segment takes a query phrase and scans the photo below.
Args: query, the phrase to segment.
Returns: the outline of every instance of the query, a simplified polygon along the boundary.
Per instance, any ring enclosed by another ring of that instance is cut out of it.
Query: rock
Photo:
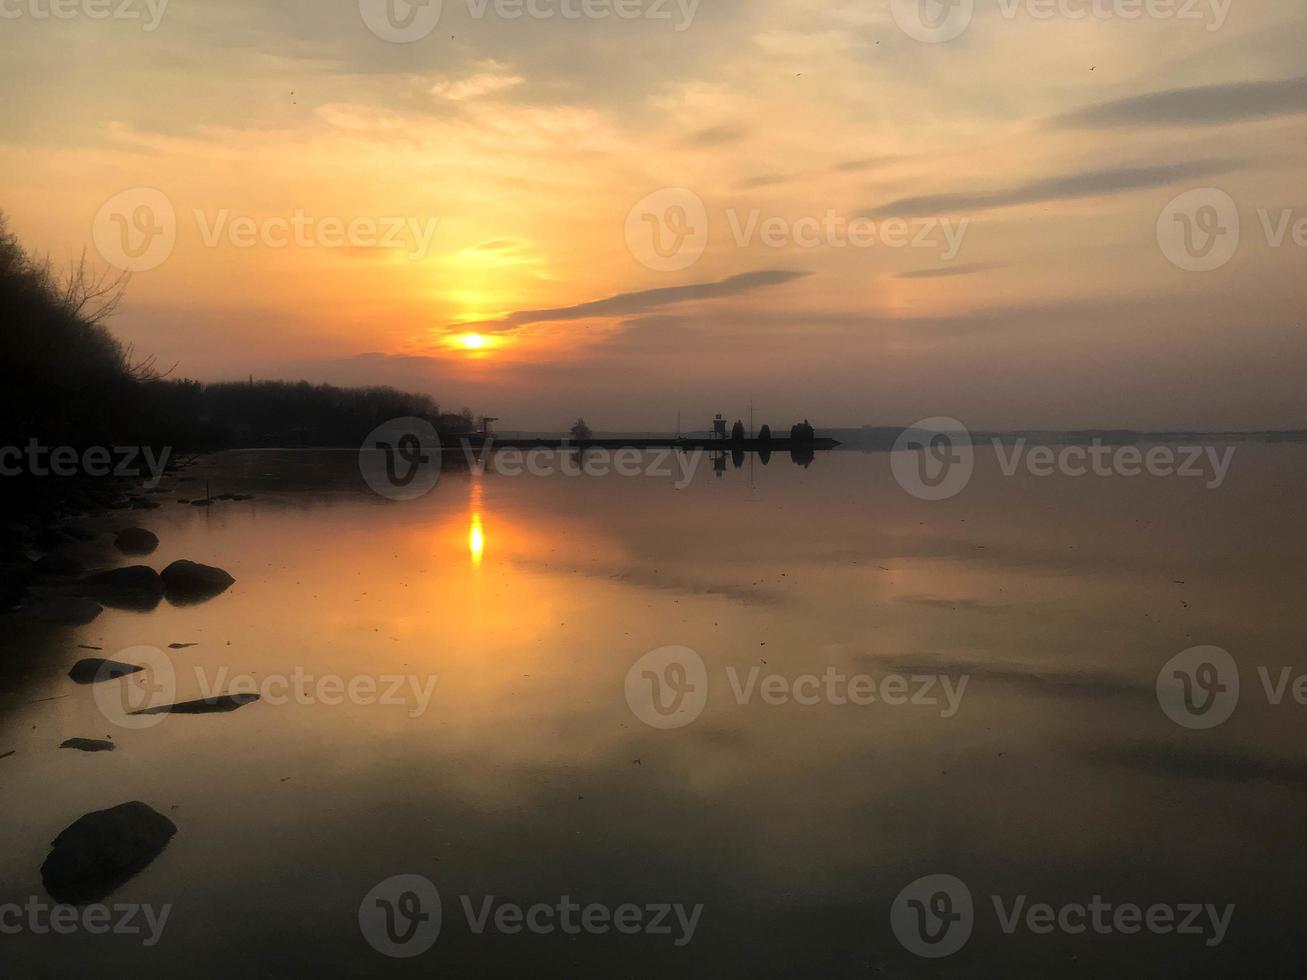
[[[12,521],[0,521],[0,547],[11,548],[25,548],[30,545],[33,535],[32,529],[24,523]]]
[[[35,573],[35,564],[23,552],[0,551],[0,601],[6,609],[18,603]]]
[[[101,658],[88,658],[79,661],[70,669],[69,676],[75,683],[86,685],[115,679],[142,671],[144,667]]]
[[[170,599],[184,602],[207,599],[222,593],[234,583],[234,578],[224,570],[185,560],[178,560],[169,565],[160,575]]]
[[[98,536],[97,532],[93,530],[90,526],[80,522],[70,521],[62,525],[62,530],[77,541],[89,541]]]
[[[62,552],[47,555],[38,560],[35,566],[36,572],[41,575],[65,577],[69,577],[81,575],[85,569],[84,563],[76,556]]]
[[[88,813],[61,832],[52,843],[52,849],[41,868],[42,879],[47,891],[56,901],[74,904],[86,904],[100,901],[154,861],[177,832],[176,824],[142,802],[130,802],[110,809]]]
[[[148,566],[137,565],[113,569],[92,575],[82,581],[81,586],[84,592],[113,605],[151,608],[165,592],[164,583],[160,575]]]
[[[157,549],[159,542],[158,537],[151,531],[137,527],[131,527],[119,531],[115,538],[115,545],[119,551],[131,555],[148,555]]]
[[[49,551],[54,550],[65,545],[76,543],[76,539],[64,530],[54,526],[48,526],[36,535],[35,542],[38,548]]]
[[[93,621],[104,610],[99,604],[88,598],[71,597],[58,597],[42,601],[30,608],[31,614],[43,621],[65,625],[86,625]]]
[[[90,753],[95,753],[115,750],[116,746],[112,741],[78,738],[73,738],[62,742],[60,748],[73,749]]]
[[[228,713],[261,699],[257,694],[218,695],[212,698],[142,709],[132,712],[133,715],[179,714],[190,715],[217,713]]]

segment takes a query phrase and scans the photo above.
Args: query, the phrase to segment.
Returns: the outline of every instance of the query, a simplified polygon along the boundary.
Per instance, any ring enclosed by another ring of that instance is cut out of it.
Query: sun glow
[[[449,349],[465,352],[474,356],[485,355],[505,345],[505,339],[499,335],[474,332],[463,332],[461,333],[448,333],[444,336],[443,342]]]

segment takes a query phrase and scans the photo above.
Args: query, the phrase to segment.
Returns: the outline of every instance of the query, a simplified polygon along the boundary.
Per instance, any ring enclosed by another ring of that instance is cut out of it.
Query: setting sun
[[[473,333],[469,333],[458,338],[460,343],[465,349],[474,350],[478,350],[482,349],[486,346],[487,342],[485,337],[479,334]]]

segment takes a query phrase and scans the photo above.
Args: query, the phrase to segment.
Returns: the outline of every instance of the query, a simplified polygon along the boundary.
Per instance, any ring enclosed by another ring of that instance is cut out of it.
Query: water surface
[[[246,452],[213,457],[191,475],[258,499],[204,509],[168,502],[140,519],[162,538],[154,567],[185,557],[228,568],[237,585],[208,604],[108,611],[85,629],[12,631],[4,645],[0,759],[0,904],[44,895],[38,870],[54,835],[84,812],[139,798],[174,819],[180,831],[162,856],[107,901],[173,905],[161,943],[144,949],[138,937],[7,935],[0,938],[10,976],[526,976],[1103,976],[1294,975],[1301,961],[1297,924],[1280,913],[1307,905],[1301,835],[1307,808],[1304,706],[1266,703],[1256,667],[1306,669],[1300,615],[1306,535],[1300,501],[1307,456],[1302,447],[1244,445],[1219,491],[1194,480],[1005,477],[983,455],[972,485],[950,502],[919,502],[893,482],[887,454],[823,453],[806,469],[783,457],[714,475],[707,463],[684,490],[671,477],[504,477],[450,466],[432,494],[396,503],[369,492],[350,453]],[[166,650],[181,701],[242,677],[435,678],[429,704],[259,702],[227,715],[172,716],[139,731],[115,725],[65,673],[76,659],[144,645]],[[1197,936],[1003,934],[989,896],[1035,901],[1235,904],[1230,933],[1214,948]],[[692,941],[648,935],[474,935],[459,904],[459,895],[518,902],[703,903]],[[731,682],[756,676],[942,674],[968,681],[956,715],[929,705],[740,703]],[[903,950],[890,928],[889,905],[908,882],[934,872],[959,876],[977,898],[972,941],[952,958],[928,962]],[[1239,661],[1244,695],[1230,722],[1210,731],[1185,731],[1159,710],[1154,688],[1160,667],[1185,648],[1222,646]],[[380,956],[359,932],[359,903],[378,882],[404,872],[429,877],[445,900],[438,943],[412,961]],[[708,670],[709,696],[701,716],[681,729],[656,730],[637,718],[624,695],[628,670],[645,653],[672,644],[697,650]],[[56,748],[65,738],[112,735],[118,751],[92,756]]]

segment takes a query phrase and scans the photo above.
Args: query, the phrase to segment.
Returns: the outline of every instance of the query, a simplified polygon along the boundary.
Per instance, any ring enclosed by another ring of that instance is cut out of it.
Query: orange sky
[[[379,0],[335,4],[132,0],[140,19],[46,18],[46,0],[6,0],[0,59],[8,99],[0,107],[0,203],[21,239],[60,260],[86,249],[101,263],[126,261],[114,238],[164,228],[165,253],[136,274],[115,330],[183,375],[208,379],[254,376],[400,385],[501,417],[503,429],[553,429],[583,414],[596,429],[659,428],[756,403],[760,423],[892,424],[949,414],[975,427],[1117,425],[1208,428],[1301,426],[1305,315],[1301,287],[1307,247],[1292,231],[1307,215],[1302,183],[1307,86],[1300,77],[1307,8],[1274,0],[1207,0],[1130,18],[1130,0],[1061,0],[979,1],[957,37],[936,44],[913,37],[908,1],[593,0],[597,10],[623,2],[631,17],[565,18],[581,0],[534,0],[539,16],[505,17],[505,4],[445,0],[429,32],[404,44],[385,40],[368,26]],[[1233,199],[1241,228],[1238,251],[1213,271],[1185,271],[1158,245],[1159,216],[1180,193],[1214,187]],[[172,214],[139,224],[143,200]],[[486,339],[474,350],[458,339],[473,331]]]

